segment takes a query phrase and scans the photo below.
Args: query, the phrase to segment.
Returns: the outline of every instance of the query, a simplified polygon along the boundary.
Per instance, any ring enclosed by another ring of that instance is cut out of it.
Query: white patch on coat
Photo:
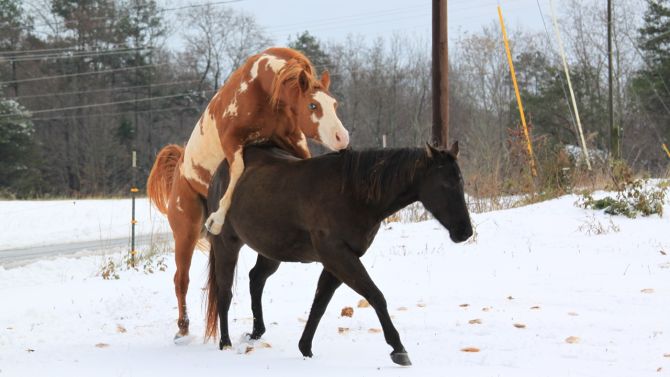
[[[229,105],[226,109],[223,114],[223,117],[233,116],[237,116],[237,110],[236,97]]]
[[[322,91],[317,91],[312,95],[313,99],[321,105],[323,115],[321,118],[317,117],[315,113],[312,113],[311,120],[318,124],[318,133],[322,143],[331,149],[336,150],[342,149],[348,147],[349,136],[348,132],[343,126],[336,113],[335,106],[336,100]],[[336,135],[337,133],[340,137],[340,141],[337,140]]]
[[[196,125],[187,143],[184,153],[184,162],[181,169],[184,177],[208,187],[209,183],[202,180],[198,174],[194,167],[197,166],[203,168],[213,175],[218,166],[225,158],[215,121],[209,112],[208,107],[203,114],[202,125],[203,133],[200,133],[199,125]]]
[[[183,212],[183,209],[180,204],[180,196],[178,196],[176,202],[176,207],[179,212]]]
[[[247,83],[243,81],[240,85],[240,87],[238,91],[238,93],[243,93],[248,89],[248,85]]]
[[[255,61],[251,68],[250,72],[251,78],[249,81],[250,82],[256,79],[258,75],[259,66],[262,60],[268,60],[266,64],[274,71],[272,72],[278,73],[281,68],[286,64],[286,60],[278,58],[272,55],[268,54],[263,54]]]
[[[297,143],[297,146],[304,150],[308,151],[308,146],[306,138],[304,134],[305,133],[300,132],[300,139]],[[313,115],[314,117],[314,114]]]

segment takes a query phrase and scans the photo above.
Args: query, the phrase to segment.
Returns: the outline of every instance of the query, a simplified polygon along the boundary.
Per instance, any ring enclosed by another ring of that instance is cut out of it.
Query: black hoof
[[[308,346],[299,344],[299,348],[301,352],[304,357],[309,357],[309,358],[313,357],[312,351],[311,350],[311,346]]]
[[[390,354],[392,361],[397,364],[403,366],[411,366],[412,364],[408,356],[408,352],[399,352],[395,353],[395,352]]]
[[[221,339],[219,343],[219,349],[221,350],[233,348],[230,340],[227,340]]]

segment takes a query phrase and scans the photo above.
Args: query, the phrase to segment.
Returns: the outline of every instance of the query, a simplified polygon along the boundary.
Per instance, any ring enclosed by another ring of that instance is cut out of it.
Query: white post
[[[383,134],[382,137],[382,147],[385,148],[386,148],[387,144],[386,138],[386,134]]]
[[[571,98],[572,105],[574,109],[577,124],[582,148],[588,169],[591,170],[590,158],[584,136],[580,119],[575,97],[571,82],[570,76],[567,64],[563,45],[555,14],[552,0],[550,0],[550,5],[553,27],[558,41],[560,53],[562,60],[565,73]]]

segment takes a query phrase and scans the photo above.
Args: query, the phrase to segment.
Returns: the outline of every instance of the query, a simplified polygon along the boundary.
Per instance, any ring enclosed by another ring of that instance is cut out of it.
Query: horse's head
[[[349,133],[343,126],[336,113],[337,102],[332,96],[329,91],[330,78],[328,72],[323,73],[319,81],[302,67],[297,66],[294,70],[289,63],[279,73],[276,79],[279,83],[275,82],[276,93],[272,96],[278,99],[280,103],[287,107],[297,125],[306,136],[320,142],[332,150],[338,150],[345,149],[349,144]]]
[[[419,199],[441,224],[449,231],[451,240],[455,242],[462,242],[468,239],[473,233],[471,222],[464,194],[463,181],[460,169],[457,162],[458,148],[458,141],[448,150],[439,150],[427,144],[426,151],[428,158],[428,169],[419,189]]]

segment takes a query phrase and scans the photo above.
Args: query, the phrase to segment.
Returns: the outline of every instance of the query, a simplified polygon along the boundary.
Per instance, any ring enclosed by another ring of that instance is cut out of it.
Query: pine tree
[[[30,115],[19,103],[13,100],[0,98],[0,196],[16,196],[23,197],[28,196],[39,190],[35,185],[37,176],[35,166],[35,158],[33,136],[34,130]]]
[[[308,31],[304,31],[303,33],[297,36],[295,40],[289,42],[288,46],[305,54],[316,68],[318,73],[325,70],[330,69],[331,65],[330,57],[323,50],[318,40],[312,35]]]

